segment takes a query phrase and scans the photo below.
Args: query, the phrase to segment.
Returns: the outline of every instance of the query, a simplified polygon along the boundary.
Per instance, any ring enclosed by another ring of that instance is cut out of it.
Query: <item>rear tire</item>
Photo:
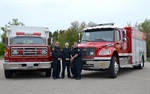
[[[45,72],[46,77],[51,77],[51,67],[49,70],[48,68]]]
[[[117,74],[119,70],[118,62],[117,58],[113,56],[111,59],[109,69],[109,77],[112,78],[116,78],[117,76]]]
[[[135,69],[143,69],[144,65],[144,57],[142,55],[142,59],[140,64],[132,67]]]
[[[7,78],[11,78],[13,74],[12,70],[4,70],[5,77]]]

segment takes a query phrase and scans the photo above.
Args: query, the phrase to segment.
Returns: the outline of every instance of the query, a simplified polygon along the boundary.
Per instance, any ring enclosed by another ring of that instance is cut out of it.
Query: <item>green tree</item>
[[[2,42],[0,42],[0,56],[4,55],[5,46],[4,46]]]
[[[71,26],[65,31],[64,32],[59,34],[58,40],[60,43],[60,48],[63,48],[65,43],[67,42],[70,44],[70,48],[76,40],[77,42],[78,40],[78,33],[81,33],[84,27],[85,28],[87,26],[85,22],[80,23],[77,21],[73,21],[75,22],[71,22]]]

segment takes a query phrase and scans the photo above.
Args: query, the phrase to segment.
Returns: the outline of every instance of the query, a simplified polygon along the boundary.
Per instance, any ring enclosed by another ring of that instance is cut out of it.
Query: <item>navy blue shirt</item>
[[[52,59],[54,60],[58,60],[56,59],[61,58],[61,53],[60,48],[55,46],[52,50]]]
[[[78,48],[73,48],[72,52],[72,56],[76,55],[77,54],[79,55],[75,58],[73,59],[81,59],[82,57],[81,53],[81,49],[77,47]]]
[[[71,53],[71,49],[69,48],[63,48],[62,53],[62,59],[70,58]]]

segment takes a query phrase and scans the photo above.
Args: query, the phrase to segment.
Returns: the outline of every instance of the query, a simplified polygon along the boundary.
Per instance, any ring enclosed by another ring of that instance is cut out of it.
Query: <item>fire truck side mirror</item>
[[[123,42],[126,42],[126,38],[123,38]]]
[[[78,41],[80,44],[81,40],[81,33],[78,33]]]
[[[122,32],[123,42],[126,42],[127,38],[126,40],[126,30],[123,30]]]
[[[122,37],[125,38],[126,38],[126,31],[124,31],[126,30],[122,31]]]

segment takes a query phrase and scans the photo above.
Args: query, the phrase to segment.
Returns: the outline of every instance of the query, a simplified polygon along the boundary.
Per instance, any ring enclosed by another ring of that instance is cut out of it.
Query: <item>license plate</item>
[[[32,67],[33,69],[33,64],[27,64],[27,68],[31,69]]]
[[[106,65],[104,62],[100,62],[100,66],[103,67],[107,66]]]
[[[28,69],[32,69],[34,67],[32,66],[27,66]]]

